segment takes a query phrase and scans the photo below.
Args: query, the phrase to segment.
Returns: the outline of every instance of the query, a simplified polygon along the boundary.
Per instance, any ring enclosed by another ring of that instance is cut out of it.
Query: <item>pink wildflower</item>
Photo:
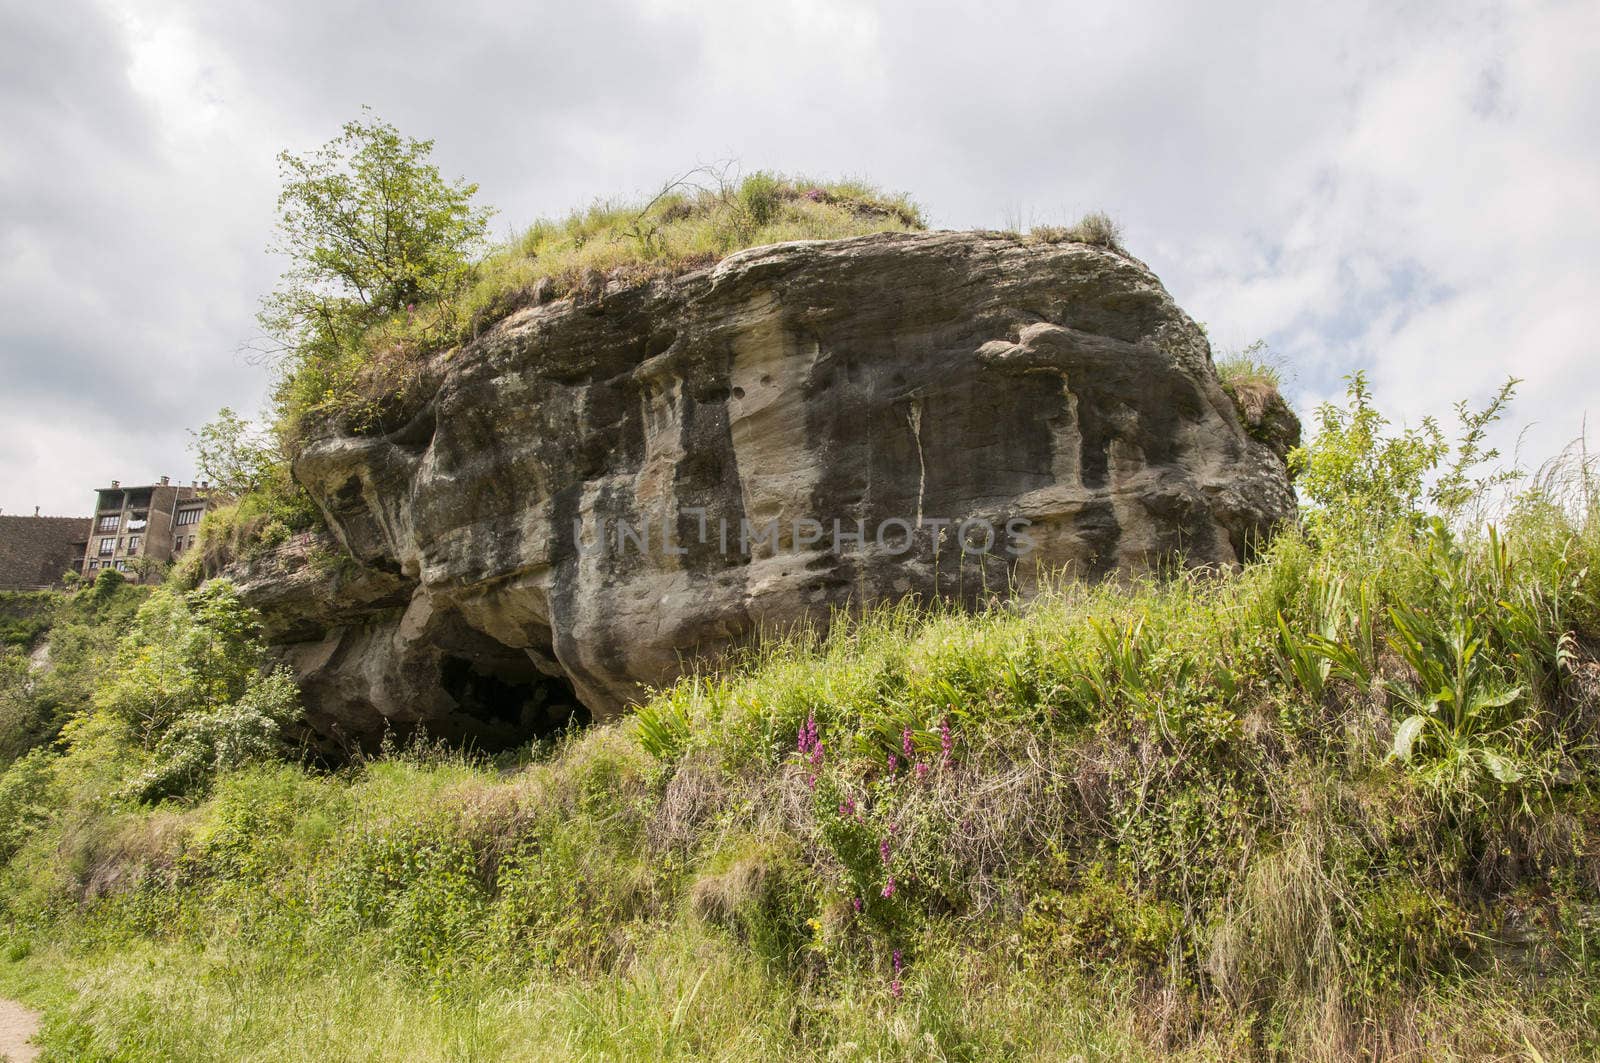
[[[863,900],[859,897],[852,898],[852,906],[855,912],[858,913],[862,912],[863,908]]]
[[[811,713],[800,729],[797,736],[797,751],[802,754],[810,754],[819,743],[819,731],[815,720],[814,713]]]
[[[900,979],[896,978],[891,980],[889,987],[892,996],[896,999],[901,999],[903,992],[903,986]]]
[[[913,759],[915,750],[912,730],[908,727],[904,727],[902,737],[902,750],[906,759],[909,761]]]
[[[899,763],[898,757],[894,754],[890,753],[887,758],[887,762],[888,772],[892,775],[898,771]]]
[[[925,778],[929,770],[929,766],[925,763],[921,762],[917,762],[914,766],[914,770],[916,777],[919,781]]]
[[[949,768],[952,759],[953,745],[953,737],[948,715],[941,722],[940,732],[941,738],[941,767]]]
[[[879,849],[881,861],[886,865],[890,862],[891,849],[889,840],[885,837],[880,843]]]
[[[896,880],[892,874],[887,879],[886,883],[881,892],[882,897],[886,898],[893,898],[896,888]]]

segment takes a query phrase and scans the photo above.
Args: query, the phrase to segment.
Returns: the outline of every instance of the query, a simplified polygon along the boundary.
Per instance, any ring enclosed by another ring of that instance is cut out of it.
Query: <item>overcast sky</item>
[[[0,0],[0,511],[84,514],[98,484],[193,476],[187,436],[223,405],[259,410],[266,374],[236,353],[254,335],[253,312],[281,266],[264,253],[273,227],[278,149],[311,150],[367,104],[412,136],[435,138],[443,170],[479,182],[501,232],[598,197],[633,196],[700,162],[861,177],[910,193],[941,228],[1054,223],[1102,208],[1125,224],[1129,248],[1151,265],[1222,350],[1264,337],[1291,369],[1291,397],[1303,413],[1341,390],[1343,373],[1368,368],[1382,407],[1409,421],[1488,394],[1509,373],[1526,379],[1514,414],[1528,459],[1543,458],[1579,433],[1586,412],[1600,413],[1600,2],[1561,3],[1034,3],[666,2],[662,0],[425,4],[409,0],[95,4]]]

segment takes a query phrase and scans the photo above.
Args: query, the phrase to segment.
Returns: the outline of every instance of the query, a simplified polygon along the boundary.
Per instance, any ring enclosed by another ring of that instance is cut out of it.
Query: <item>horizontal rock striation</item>
[[[342,583],[275,578],[261,566],[239,576],[302,677],[310,713],[323,741],[370,741],[388,723],[493,745],[522,740],[578,706],[601,718],[760,630],[773,631],[851,603],[938,593],[970,600],[1014,587],[1025,595],[1048,569],[1089,580],[1171,564],[1235,565],[1295,509],[1281,454],[1247,432],[1216,378],[1206,338],[1141,262],[1105,248],[978,233],[891,234],[754,248],[684,277],[598,291],[521,309],[468,346],[434,360],[418,413],[389,435],[326,434],[309,442],[294,467],[354,564]]]

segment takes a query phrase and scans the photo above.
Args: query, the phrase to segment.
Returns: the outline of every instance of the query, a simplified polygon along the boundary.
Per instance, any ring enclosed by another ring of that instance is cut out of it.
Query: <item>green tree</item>
[[[1462,431],[1454,447],[1434,417],[1424,418],[1419,429],[1403,428],[1391,433],[1389,421],[1376,409],[1364,372],[1349,375],[1345,406],[1325,403],[1316,411],[1317,431],[1314,441],[1288,455],[1305,508],[1303,514],[1308,531],[1329,551],[1343,547],[1370,550],[1385,542],[1396,529],[1420,531],[1430,511],[1450,519],[1492,488],[1516,480],[1517,472],[1497,469],[1478,477],[1473,472],[1499,458],[1499,451],[1484,446],[1488,430],[1499,419],[1513,396],[1517,380],[1508,380],[1482,410],[1472,410],[1464,401],[1455,407]]]
[[[130,628],[117,645],[111,672],[94,696],[96,706],[125,720],[143,744],[150,745],[174,720],[187,713],[215,708],[240,699],[265,664],[265,648],[256,636],[254,613],[240,602],[229,580],[213,580],[198,590],[183,595],[159,587],[140,608]]]
[[[222,407],[214,419],[192,434],[191,450],[194,454],[199,472],[221,492],[235,498],[278,483],[284,479],[288,462],[280,443],[273,434],[262,430],[227,407]]]
[[[477,185],[445,179],[429,160],[434,142],[403,137],[397,129],[367,112],[361,118],[345,124],[341,135],[306,156],[280,152],[279,240],[274,248],[292,261],[278,288],[265,302],[259,318],[267,333],[288,349],[347,340],[345,333],[420,303],[449,300],[466,280],[473,254],[481,248],[491,211],[472,204]]]

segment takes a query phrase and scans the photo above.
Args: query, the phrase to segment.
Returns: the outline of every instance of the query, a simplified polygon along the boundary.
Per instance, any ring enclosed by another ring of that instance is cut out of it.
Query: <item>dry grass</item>
[[[1126,254],[1122,241],[1123,233],[1121,225],[1103,212],[1096,211],[1086,214],[1072,226],[1036,226],[1030,230],[1029,238],[1037,242],[1048,243],[1076,242],[1096,246]]]
[[[510,244],[492,253],[477,267],[475,281],[453,310],[469,338],[518,308],[569,295],[581,303],[599,300],[609,284],[630,286],[708,266],[740,249],[794,240],[835,239],[888,231],[919,231],[926,227],[920,210],[904,194],[890,194],[858,181],[829,182],[758,172],[735,182],[723,171],[700,170],[670,183],[645,203],[605,202],[574,213],[559,221],[539,221]]]

